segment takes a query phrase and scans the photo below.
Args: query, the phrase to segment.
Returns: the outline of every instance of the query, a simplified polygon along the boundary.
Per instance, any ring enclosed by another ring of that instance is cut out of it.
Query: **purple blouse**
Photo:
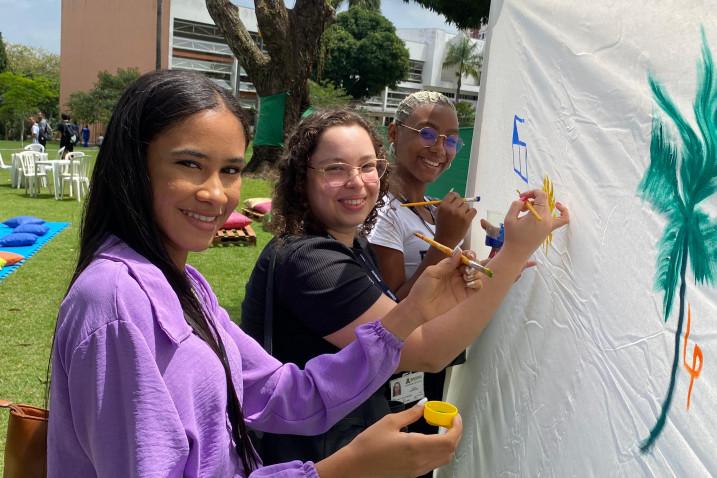
[[[206,343],[196,336],[184,319],[179,301],[160,270],[115,237],[108,240],[88,268],[79,276],[61,305],[53,354],[48,447],[48,477],[86,476],[227,477],[246,476],[233,446],[227,412],[226,380],[221,363]],[[226,348],[233,379],[248,426],[261,431],[310,435],[324,432],[378,389],[397,367],[402,342],[376,322],[358,327],[357,340],[337,354],[319,356],[309,361],[303,371],[292,364],[280,364],[231,321],[202,276],[188,265],[186,270],[209,314],[213,317]],[[250,477],[318,477],[313,463],[296,461],[260,468]]]

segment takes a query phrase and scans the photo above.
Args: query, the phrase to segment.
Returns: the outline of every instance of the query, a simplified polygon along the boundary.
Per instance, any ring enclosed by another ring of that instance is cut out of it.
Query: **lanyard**
[[[426,229],[430,234],[431,237],[433,237],[435,233],[430,227],[428,223],[425,220],[415,208],[415,205],[407,208],[418,217]],[[430,214],[433,221],[433,226],[436,227],[436,220],[435,216],[433,212],[433,206],[425,207]],[[400,196],[399,200],[402,204],[408,202],[404,196]],[[423,200],[426,201],[431,200],[424,195]]]
[[[384,282],[383,280],[373,267],[372,262],[365,255],[362,250],[361,252],[358,252],[358,257],[362,260],[365,270],[375,279],[377,284],[384,294],[391,298],[395,302],[399,302],[397,297]]]
[[[377,271],[374,263],[364,252],[362,245],[354,238],[354,246],[348,247],[355,259],[360,259],[360,261],[357,260],[368,274],[369,280],[380,288],[382,292],[395,302],[399,302],[398,298],[385,283]],[[331,239],[336,240],[331,234],[327,234],[327,237]]]

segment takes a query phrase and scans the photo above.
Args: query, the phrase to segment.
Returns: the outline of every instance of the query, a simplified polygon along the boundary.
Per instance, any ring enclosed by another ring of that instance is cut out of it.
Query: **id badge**
[[[394,379],[389,382],[390,392],[390,400],[397,401],[406,404],[415,402],[421,399],[425,396],[424,391],[424,372],[408,372],[399,377]]]

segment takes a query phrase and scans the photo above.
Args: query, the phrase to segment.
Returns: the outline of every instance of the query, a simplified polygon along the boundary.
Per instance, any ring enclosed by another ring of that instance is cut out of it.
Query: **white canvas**
[[[647,78],[649,73],[673,99],[686,122],[699,133],[693,105],[698,86],[703,30],[713,57],[717,57],[717,1],[635,1],[493,0],[467,194],[480,194],[480,216],[504,214],[517,189],[540,188],[544,174],[552,178],[557,199],[571,208],[571,225],[555,233],[551,247],[534,254],[539,266],[523,274],[482,336],[470,347],[467,363],[453,370],[447,399],[459,407],[466,427],[455,462],[436,473],[440,477],[605,476],[713,476],[717,474],[717,294],[714,284],[696,284],[691,265],[686,266],[684,321],[679,339],[679,359],[673,396],[664,429],[647,452],[640,450],[662,410],[672,370],[678,321],[680,279],[669,318],[663,315],[664,292],[655,288],[659,242],[669,221],[654,205],[637,194],[651,160],[650,144],[654,117],[660,118],[679,151],[684,147],[674,123],[659,106]],[[692,386],[689,411],[686,406],[696,345],[702,352],[702,367]],[[714,224],[717,216],[717,194],[697,204]],[[483,243],[484,234],[477,226],[470,235],[474,248]],[[691,324],[683,363],[688,303],[691,311]],[[527,184],[514,170],[527,172]]]

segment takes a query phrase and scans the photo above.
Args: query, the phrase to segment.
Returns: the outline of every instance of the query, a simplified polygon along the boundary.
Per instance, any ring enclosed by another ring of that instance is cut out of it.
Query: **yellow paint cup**
[[[449,403],[441,401],[427,401],[424,406],[424,418],[429,425],[447,428],[451,428],[452,426],[453,419],[458,413],[458,408]]]

